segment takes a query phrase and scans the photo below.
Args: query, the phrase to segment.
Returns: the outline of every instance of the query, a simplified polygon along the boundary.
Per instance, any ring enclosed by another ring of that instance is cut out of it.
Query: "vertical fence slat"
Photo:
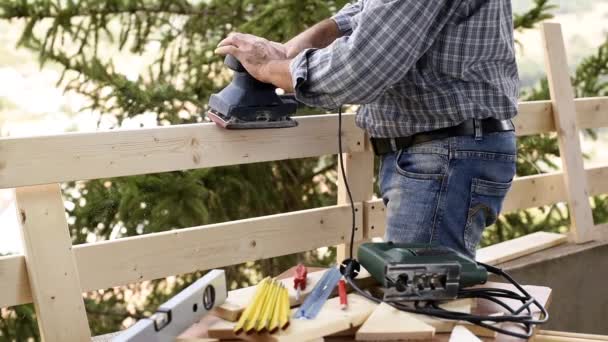
[[[53,184],[31,187],[24,187],[16,189],[16,198],[22,236],[23,247],[32,295],[42,340],[62,342],[67,341],[86,341],[91,339],[78,273],[72,249],[72,245],[67,223],[61,190],[59,184]]]
[[[571,83],[564,41],[560,24],[554,23],[544,23],[542,27],[542,33],[545,51],[545,61],[553,109],[554,119],[558,134],[559,146],[564,173],[564,182],[566,190],[571,220],[571,238],[579,244],[593,239],[593,230],[594,224],[589,199],[587,180],[585,174],[582,151],[579,136],[579,129],[576,122],[576,114],[573,89]]]
[[[345,153],[343,157],[346,176],[354,202],[364,202],[370,200],[373,195],[374,163],[374,155],[369,144],[369,140],[366,135],[365,138],[361,143],[365,147],[364,151],[350,154]],[[367,225],[367,215],[365,206],[361,206],[363,211],[362,215],[363,219],[358,228],[353,249],[353,256],[356,257],[357,249],[359,244],[368,238]],[[340,165],[338,165],[338,204],[348,204],[349,200],[347,192],[340,169]],[[339,263],[349,256],[350,244],[337,245],[337,262]],[[350,242],[350,235],[346,240]]]

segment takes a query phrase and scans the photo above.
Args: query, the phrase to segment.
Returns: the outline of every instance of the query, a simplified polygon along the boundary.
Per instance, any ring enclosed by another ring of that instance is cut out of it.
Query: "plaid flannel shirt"
[[[307,105],[331,109],[346,104],[361,104],[356,117],[357,125],[374,137],[399,137],[456,125],[467,119],[492,117],[505,120],[516,115],[519,83],[514,46],[511,0],[360,0],[346,6],[333,17],[343,35],[324,49],[306,49],[293,59],[290,65],[297,99]]]

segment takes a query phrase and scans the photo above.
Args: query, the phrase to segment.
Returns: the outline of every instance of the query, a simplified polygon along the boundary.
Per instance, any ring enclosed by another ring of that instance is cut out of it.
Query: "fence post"
[[[78,274],[72,249],[72,245],[67,223],[63,200],[59,184],[16,188],[16,200],[26,265],[40,333],[43,341],[90,341],[91,337],[88,323]]]
[[[543,23],[542,28],[542,33],[545,51],[545,63],[547,72],[553,110],[553,115],[558,136],[559,146],[564,174],[564,181],[571,220],[571,230],[570,239],[577,243],[583,243],[593,240],[593,231],[594,225],[591,207],[589,201],[588,183],[586,177],[578,129],[576,121],[576,114],[573,88],[571,82],[564,41],[560,24],[554,23]]]
[[[366,133],[362,143],[364,147],[364,151],[355,153],[344,153],[343,157],[346,176],[353,199],[354,203],[369,201],[373,195],[374,167],[374,156]],[[356,257],[358,245],[362,242],[368,239],[369,235],[367,231],[367,218],[366,205],[361,206],[363,220],[361,226],[356,228],[364,230],[362,233],[363,239],[358,241],[355,236],[355,243],[353,247],[353,256]],[[338,159],[338,195],[337,204],[348,204],[349,200],[347,192],[342,176]],[[337,262],[339,263],[349,256],[349,252],[350,244],[348,243],[337,246]],[[350,242],[350,234],[345,240]]]

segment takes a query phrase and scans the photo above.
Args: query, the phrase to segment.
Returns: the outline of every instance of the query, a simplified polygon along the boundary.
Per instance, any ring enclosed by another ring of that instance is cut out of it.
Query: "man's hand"
[[[230,33],[228,37],[221,41],[214,53],[222,55],[230,54],[236,57],[250,74],[255,78],[263,82],[271,83],[270,75],[267,69],[270,61],[277,60],[287,60],[287,48],[282,44],[270,41],[263,38],[248,34],[236,33]]]

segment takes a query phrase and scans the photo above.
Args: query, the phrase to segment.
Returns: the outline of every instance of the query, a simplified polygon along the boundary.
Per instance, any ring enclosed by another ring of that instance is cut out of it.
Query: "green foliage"
[[[200,113],[205,108],[208,97],[227,80],[220,58],[213,53],[218,42],[232,30],[255,33],[278,41],[283,41],[328,15],[344,4],[345,0],[329,1],[311,0],[303,1],[221,0],[207,1],[167,0],[96,0],[64,1],[36,0],[28,1],[8,0],[0,3],[0,19],[14,20],[21,18],[27,22],[18,45],[38,51],[41,65],[50,62],[57,63],[63,67],[67,90],[77,91],[90,99],[90,109],[117,116],[119,123],[125,118],[148,112],[158,113],[162,123],[171,124],[201,121]],[[145,74],[132,81],[116,70],[111,56],[118,51],[139,55],[151,53],[156,56]]]
[[[514,14],[513,20],[515,29],[520,31],[533,28],[540,22],[552,18],[553,16],[550,12],[558,7],[555,5],[551,5],[549,0],[534,0],[534,6],[529,10],[521,14]]]

